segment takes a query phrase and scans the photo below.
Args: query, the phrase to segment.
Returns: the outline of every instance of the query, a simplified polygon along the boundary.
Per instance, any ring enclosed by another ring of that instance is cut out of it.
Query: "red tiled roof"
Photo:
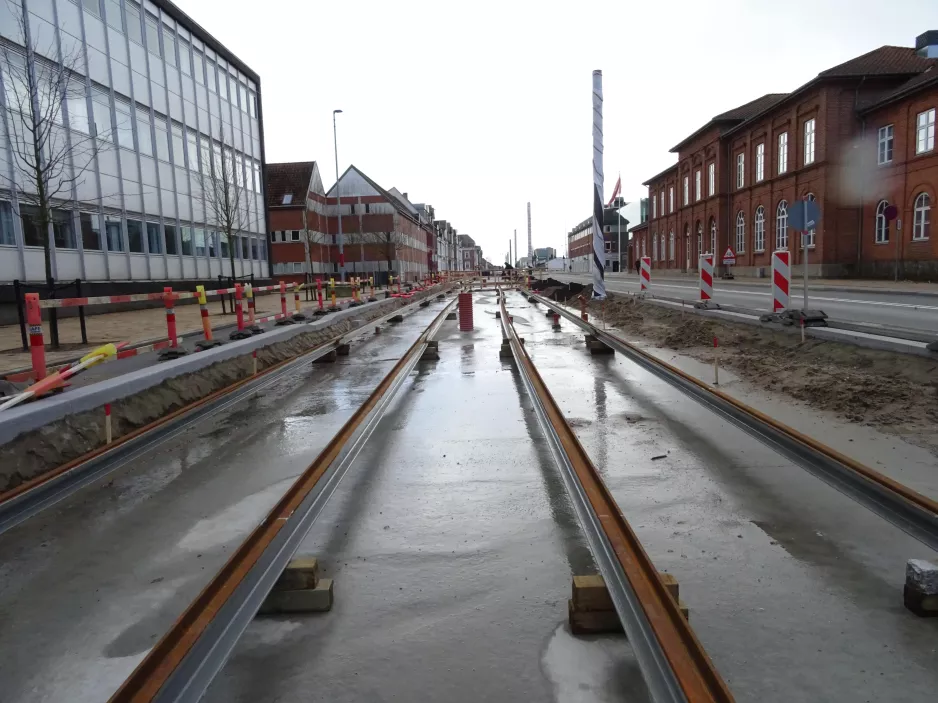
[[[894,89],[885,91],[876,95],[874,99],[867,100],[865,104],[860,106],[861,112],[869,112],[922,89],[938,84],[938,60],[932,58],[933,65],[927,70],[911,78]]]
[[[867,75],[885,75],[918,74],[926,70],[935,64],[935,59],[928,59],[917,56],[914,47],[883,46],[818,74],[818,78],[857,77]]]
[[[292,194],[293,198],[291,205],[300,206],[304,205],[314,166],[316,161],[308,162],[274,163],[266,163],[267,207],[283,206],[283,195]]]
[[[777,94],[767,94],[750,102],[723,113],[712,118],[711,122],[724,121],[736,121],[745,120],[759,113],[784,99],[789,94],[785,93],[779,93]]]

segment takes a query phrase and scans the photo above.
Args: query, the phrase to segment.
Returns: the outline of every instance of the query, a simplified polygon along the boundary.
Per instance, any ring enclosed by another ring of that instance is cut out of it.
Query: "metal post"
[[[338,222],[338,240],[339,256],[340,282],[346,281],[346,273],[344,253],[344,241],[342,227],[342,218],[340,194],[340,188],[337,149],[337,139],[336,114],[343,112],[340,110],[333,110],[334,134],[335,163],[336,171],[336,191]]]
[[[802,232],[803,256],[803,294],[804,304],[803,308],[806,312],[809,306],[808,295],[808,263],[809,251],[808,247],[807,232]]]
[[[22,347],[24,352],[29,350],[27,342],[26,321],[24,314],[24,309],[25,303],[23,297],[22,287],[19,280],[17,279],[13,281],[15,297],[21,335]]]
[[[84,310],[84,306],[80,306],[78,307],[82,344],[88,344],[86,325]],[[76,297],[80,298],[82,297],[81,284],[81,279],[75,279],[76,293]]]

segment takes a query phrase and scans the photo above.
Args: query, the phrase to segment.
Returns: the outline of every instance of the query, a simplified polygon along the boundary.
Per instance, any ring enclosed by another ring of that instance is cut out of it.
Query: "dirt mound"
[[[933,431],[938,415],[938,363],[926,358],[868,349],[810,338],[802,345],[798,335],[778,330],[705,318],[634,299],[612,295],[604,302],[591,302],[591,314],[598,319],[603,313],[607,323],[644,339],[657,346],[677,350],[706,362],[712,361],[714,336],[720,343],[720,363],[755,385],[784,394],[818,408],[836,413],[847,419],[901,434],[938,454],[938,440]]]

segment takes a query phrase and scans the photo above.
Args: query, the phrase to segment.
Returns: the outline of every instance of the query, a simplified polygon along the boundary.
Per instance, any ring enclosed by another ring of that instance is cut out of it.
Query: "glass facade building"
[[[3,117],[0,136],[0,282],[45,280],[43,241],[39,230],[34,181],[16,154],[23,145],[18,109],[30,89],[37,93],[38,115],[54,115],[49,126],[69,158],[53,203],[49,227],[52,275],[58,280],[80,279],[98,281],[207,279],[230,274],[233,255],[234,275],[268,277],[262,119],[259,77],[171,3],[128,0],[15,0],[0,3],[0,106]],[[63,76],[69,79],[58,111],[46,109],[42,84],[45,76]],[[24,76],[32,76],[38,88],[26,89]]]

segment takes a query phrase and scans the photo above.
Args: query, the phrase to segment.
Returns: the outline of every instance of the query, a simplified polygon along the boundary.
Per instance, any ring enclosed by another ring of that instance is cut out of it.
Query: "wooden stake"
[[[253,372],[252,370],[253,375],[257,375],[257,353],[256,348],[252,353],[252,362]]]
[[[718,341],[717,337],[714,337],[713,340],[714,356],[713,360],[714,378],[713,385],[719,385],[718,356]]]
[[[106,444],[110,444],[112,441],[112,429],[111,408],[111,404],[105,404],[105,424]]]

